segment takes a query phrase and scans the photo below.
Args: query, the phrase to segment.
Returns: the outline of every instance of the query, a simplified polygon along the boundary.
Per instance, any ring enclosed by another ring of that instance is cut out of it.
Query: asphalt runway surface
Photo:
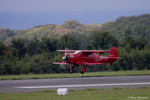
[[[143,86],[149,87],[150,85],[150,75],[145,75],[143,76],[122,76],[104,77],[97,77],[79,78],[65,78],[47,79],[35,79],[17,80],[0,80],[0,92],[3,93],[13,93],[28,92],[39,91],[45,89],[56,89],[60,88],[77,89],[94,88],[100,89],[103,88],[112,88],[118,86],[116,87],[129,88],[135,88]]]

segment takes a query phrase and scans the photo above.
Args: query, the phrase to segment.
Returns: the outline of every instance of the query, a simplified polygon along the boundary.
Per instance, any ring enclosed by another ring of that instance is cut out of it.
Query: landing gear
[[[86,66],[84,65],[83,65],[81,70],[81,74],[84,74],[85,70],[86,72],[87,64]]]
[[[81,74],[84,74],[84,72],[81,72]]]
[[[71,65],[67,72],[69,72],[71,75],[73,71],[73,69],[75,66],[79,67],[79,65],[74,65],[72,68]],[[83,65],[81,70],[81,74],[84,74],[86,70],[87,66],[88,65]]]
[[[112,66],[112,63],[109,64]]]
[[[73,69],[75,66],[75,64],[72,68],[71,65],[67,72],[69,72],[71,75],[73,71]]]
[[[68,71],[71,75],[72,73],[72,68],[69,68]]]

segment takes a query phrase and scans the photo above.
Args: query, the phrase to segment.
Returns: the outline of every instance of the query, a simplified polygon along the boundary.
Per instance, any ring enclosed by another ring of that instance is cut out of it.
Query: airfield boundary
[[[71,78],[86,77],[100,77],[115,76],[129,76],[144,75],[150,75],[150,70],[140,70],[138,71],[112,71],[108,72],[110,71],[102,72],[87,72],[83,74],[79,73],[75,73],[71,74],[67,73],[51,74],[36,74],[20,75],[2,75],[0,76],[0,80],[13,80],[28,79],[39,79],[54,78]]]

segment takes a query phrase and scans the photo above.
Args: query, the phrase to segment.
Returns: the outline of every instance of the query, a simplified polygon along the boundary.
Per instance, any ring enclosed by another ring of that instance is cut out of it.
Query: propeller
[[[63,57],[63,61],[61,65],[60,63],[60,65],[64,70],[65,68],[65,64],[62,64],[64,63],[66,63],[68,61],[69,57],[68,56],[68,52],[67,52],[69,49],[65,47],[65,53]]]

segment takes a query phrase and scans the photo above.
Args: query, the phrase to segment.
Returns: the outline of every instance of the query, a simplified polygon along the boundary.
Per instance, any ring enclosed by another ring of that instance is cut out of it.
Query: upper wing
[[[87,53],[109,53],[113,51],[105,50],[79,50],[79,51]]]
[[[105,50],[56,50],[60,52],[65,52],[65,51],[69,52],[73,52],[80,51],[84,53],[84,52],[87,53],[109,53],[113,51]]]

